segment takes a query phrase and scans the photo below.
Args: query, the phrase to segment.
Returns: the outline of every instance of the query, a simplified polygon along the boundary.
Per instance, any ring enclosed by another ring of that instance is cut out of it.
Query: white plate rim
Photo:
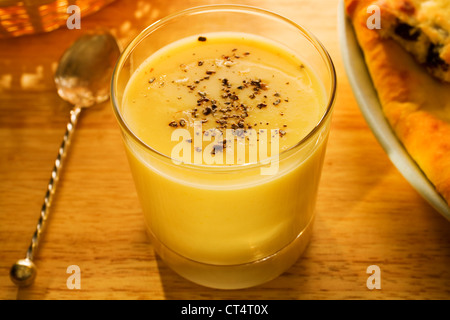
[[[338,33],[342,58],[347,76],[360,110],[367,123],[378,141],[387,154],[389,158],[396,168],[418,193],[434,208],[450,222],[450,208],[445,201],[405,149],[403,145],[398,139],[384,115],[382,111],[378,96],[367,68],[363,55],[356,38],[351,23],[347,18],[345,12],[344,0],[340,0],[338,7]]]

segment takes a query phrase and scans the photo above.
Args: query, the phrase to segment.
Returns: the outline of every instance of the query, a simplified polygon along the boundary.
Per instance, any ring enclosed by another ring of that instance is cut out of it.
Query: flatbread
[[[376,2],[382,13],[381,17],[382,28],[377,31],[383,36],[392,38],[406,50],[412,54],[418,62],[424,66],[428,72],[441,80],[450,82],[450,0],[380,0]]]
[[[406,149],[449,205],[450,201],[450,84],[439,80],[430,74],[424,66],[417,62],[415,58],[398,43],[393,39],[383,37],[377,29],[368,29],[367,22],[371,14],[367,9],[370,5],[376,5],[381,3],[373,0],[345,0],[347,14],[352,22],[360,46],[364,54],[366,63],[376,89],[385,115],[399,139]]]

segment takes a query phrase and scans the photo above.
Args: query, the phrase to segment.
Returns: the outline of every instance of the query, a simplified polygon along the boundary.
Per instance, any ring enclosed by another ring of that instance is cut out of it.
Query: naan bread
[[[386,38],[382,36],[380,31],[376,29],[370,30],[366,23],[372,13],[367,13],[367,8],[371,5],[382,5],[385,1],[363,0],[345,0],[347,13],[353,24],[355,32],[381,103],[385,115],[399,139],[404,145],[406,149],[446,201],[450,204],[450,84],[437,79],[393,38]]]
[[[382,36],[392,38],[415,57],[417,61],[425,67],[431,74],[444,81],[450,82],[450,0],[383,0],[377,2],[381,10],[381,23],[382,27],[379,31]]]

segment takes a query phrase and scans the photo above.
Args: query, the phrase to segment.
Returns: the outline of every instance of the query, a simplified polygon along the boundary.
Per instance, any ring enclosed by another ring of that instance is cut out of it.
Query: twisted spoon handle
[[[59,149],[57,157],[55,161],[50,180],[48,184],[47,190],[41,210],[39,219],[29,247],[26,254],[26,259],[32,260],[38,246],[41,235],[46,221],[48,217],[50,208],[52,203],[53,196],[55,192],[59,177],[65,157],[73,135],[73,133],[81,111],[81,107],[75,106],[70,113],[70,119],[66,127],[66,131],[62,142]]]

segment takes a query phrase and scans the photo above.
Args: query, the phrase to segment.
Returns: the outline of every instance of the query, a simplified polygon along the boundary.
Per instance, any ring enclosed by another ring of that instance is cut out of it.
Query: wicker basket
[[[80,9],[80,14],[81,18],[99,10],[104,6],[114,1],[112,0],[68,0],[64,1],[60,0],[0,0],[0,38],[8,38],[31,34],[46,32],[56,29],[66,24],[67,19],[70,15],[67,11],[68,6],[73,5],[77,5]]]

